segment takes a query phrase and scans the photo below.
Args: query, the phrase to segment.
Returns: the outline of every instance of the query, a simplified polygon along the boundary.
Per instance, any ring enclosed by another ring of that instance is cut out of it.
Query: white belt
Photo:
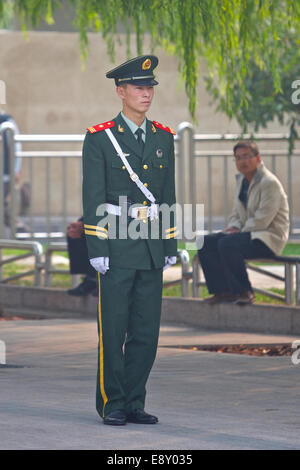
[[[149,217],[151,218],[153,216],[153,206],[157,206],[155,205],[150,205],[152,206],[140,206],[130,207],[129,210],[129,216],[135,219],[145,219]],[[108,214],[117,215],[117,216],[121,216],[122,211],[122,207],[120,206],[107,203],[106,206],[106,210]],[[155,210],[157,210],[157,207],[154,209]]]
[[[106,210],[108,214],[110,214],[114,215],[121,216],[121,207],[119,206],[108,203],[106,203]]]

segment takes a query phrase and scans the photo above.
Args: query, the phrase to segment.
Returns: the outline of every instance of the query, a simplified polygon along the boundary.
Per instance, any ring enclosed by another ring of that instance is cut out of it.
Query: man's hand
[[[238,228],[234,227],[229,227],[225,229],[222,232],[226,234],[232,234],[237,233],[239,232]]]
[[[73,239],[80,238],[82,238],[81,237],[83,233],[83,222],[79,221],[78,221],[70,223],[67,229],[67,236]]]
[[[94,258],[90,259],[90,263],[96,271],[97,271],[104,275],[107,271],[109,268],[109,257],[96,257],[98,258]]]
[[[165,264],[163,270],[164,270],[171,266],[172,265],[176,264],[177,258],[176,256],[169,256],[165,257]]]

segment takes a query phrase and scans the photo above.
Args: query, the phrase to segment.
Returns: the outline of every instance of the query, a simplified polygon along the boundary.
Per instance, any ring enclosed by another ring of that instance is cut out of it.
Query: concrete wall
[[[115,91],[113,81],[105,78],[105,73],[114,66],[108,57],[105,43],[99,34],[89,34],[90,45],[88,58],[84,68],[80,56],[78,44],[78,37],[77,33],[41,32],[29,32],[26,40],[22,32],[6,32],[0,32],[0,79],[6,83],[6,104],[1,107],[13,115],[19,126],[21,133],[52,134],[57,133],[84,134],[86,127],[112,118],[120,111],[120,103]],[[191,121],[188,109],[188,102],[177,69],[178,65],[175,58],[158,49],[160,63],[156,73],[160,85],[155,90],[156,95],[148,117],[156,120],[175,128],[183,121]],[[34,213],[41,214],[45,211],[46,198],[45,194],[46,172],[51,173],[51,212],[56,215],[61,214],[62,200],[62,167],[61,162],[53,160],[48,170],[43,161],[37,159],[34,163],[34,184],[33,188],[34,204]],[[196,115],[198,123],[195,127],[198,133],[214,133],[239,132],[239,127],[235,121],[230,122],[223,114],[216,112],[200,78],[198,92],[198,106]],[[67,212],[73,215],[80,213],[81,183],[79,160],[68,160],[67,167],[68,178],[67,197]],[[213,166],[216,195],[214,209],[215,214],[222,212],[222,178],[223,172],[221,162],[216,162]],[[198,186],[201,190],[198,195],[199,202],[203,202],[206,192],[207,177],[205,171],[198,165]],[[116,64],[126,60],[125,45],[116,47]],[[29,177],[28,161],[23,161],[23,181],[28,181]],[[275,122],[268,130],[272,133],[285,130]],[[233,175],[235,171],[233,164],[230,169]],[[72,148],[70,144],[59,149]],[[80,149],[80,145],[74,145],[73,149]],[[186,174],[176,178],[188,178]],[[42,148],[31,145],[37,150]],[[30,147],[24,145],[25,150]]]

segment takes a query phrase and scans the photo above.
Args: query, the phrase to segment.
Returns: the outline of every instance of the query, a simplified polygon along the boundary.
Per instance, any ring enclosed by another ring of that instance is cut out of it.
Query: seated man
[[[70,264],[70,274],[85,274],[85,276],[79,285],[72,289],[68,290],[68,295],[79,296],[85,296],[91,293],[92,295],[96,296],[98,295],[97,282],[97,271],[90,265],[87,249],[86,239],[85,237],[82,217],[77,221],[75,221],[70,224],[67,229],[67,241]]]
[[[209,292],[215,294],[205,301],[211,304],[226,302],[234,302],[240,304],[250,303],[254,302],[255,298],[248,276],[244,259],[267,258],[280,254],[288,239],[289,231],[289,211],[287,197],[281,184],[277,177],[267,169],[261,159],[257,145],[250,141],[240,141],[233,147],[236,165],[238,171],[233,210],[227,228],[221,232],[205,236],[203,247],[198,252],[199,259],[203,270]]]

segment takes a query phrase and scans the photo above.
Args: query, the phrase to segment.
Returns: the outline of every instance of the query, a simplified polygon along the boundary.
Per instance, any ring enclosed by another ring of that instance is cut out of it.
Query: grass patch
[[[72,277],[68,274],[53,274],[52,277],[51,287],[59,288],[67,290],[72,287]],[[16,275],[31,269],[30,264],[22,265],[15,262],[3,266],[2,270],[4,278]],[[181,297],[181,285],[168,287],[163,287],[163,296],[169,297]],[[34,286],[34,275],[28,275],[28,276],[8,282],[11,285]],[[285,249],[283,251],[283,255],[289,255],[300,256],[300,244],[295,244],[291,243],[286,245]],[[284,301],[277,300],[261,294],[256,293],[256,299],[257,303],[279,304],[283,305]],[[16,249],[3,249],[1,253],[5,256],[17,256],[28,252],[28,250]],[[205,285],[201,289],[201,298],[206,298],[210,295]],[[193,257],[197,252],[196,248],[195,250],[188,250],[190,257],[190,264],[192,264]],[[284,295],[284,289],[272,288],[270,291]],[[68,251],[62,252],[53,252],[68,259]],[[179,243],[178,248],[181,249],[186,249],[185,243]],[[67,269],[66,265],[55,265],[59,269]],[[189,296],[192,297],[192,286],[190,282],[189,289]],[[43,244],[43,252],[45,253],[48,244]]]
[[[29,252],[29,250],[23,249],[16,249],[4,248],[6,249],[2,249],[2,255],[5,256],[11,256],[11,257],[20,255],[25,254]],[[56,251],[58,252],[52,252],[56,255],[59,255],[65,257],[67,260],[68,258],[68,252],[66,251]],[[46,250],[48,245],[44,244],[42,245],[43,249],[43,254],[45,254]]]
[[[281,305],[285,302],[278,299],[272,298],[268,296],[258,293],[256,293],[256,302],[259,303],[276,304]],[[181,297],[181,286],[179,285],[177,286],[167,287],[163,288],[163,296],[169,297]],[[211,296],[206,286],[202,286],[201,291],[201,298],[203,299]],[[272,288],[271,287],[270,291],[284,296],[284,289]],[[192,287],[190,283],[189,288],[189,296],[192,297]]]
[[[72,287],[72,277],[68,274],[53,274],[52,277],[51,287],[61,288],[64,289],[68,289]],[[27,271],[33,268],[29,265],[19,265],[15,263],[11,263],[3,266],[3,278],[10,277]],[[34,274],[30,274],[25,277],[9,281],[9,285],[30,286],[34,286]],[[56,265],[56,269],[66,269],[66,265]],[[43,272],[42,274],[42,287],[44,284]]]

